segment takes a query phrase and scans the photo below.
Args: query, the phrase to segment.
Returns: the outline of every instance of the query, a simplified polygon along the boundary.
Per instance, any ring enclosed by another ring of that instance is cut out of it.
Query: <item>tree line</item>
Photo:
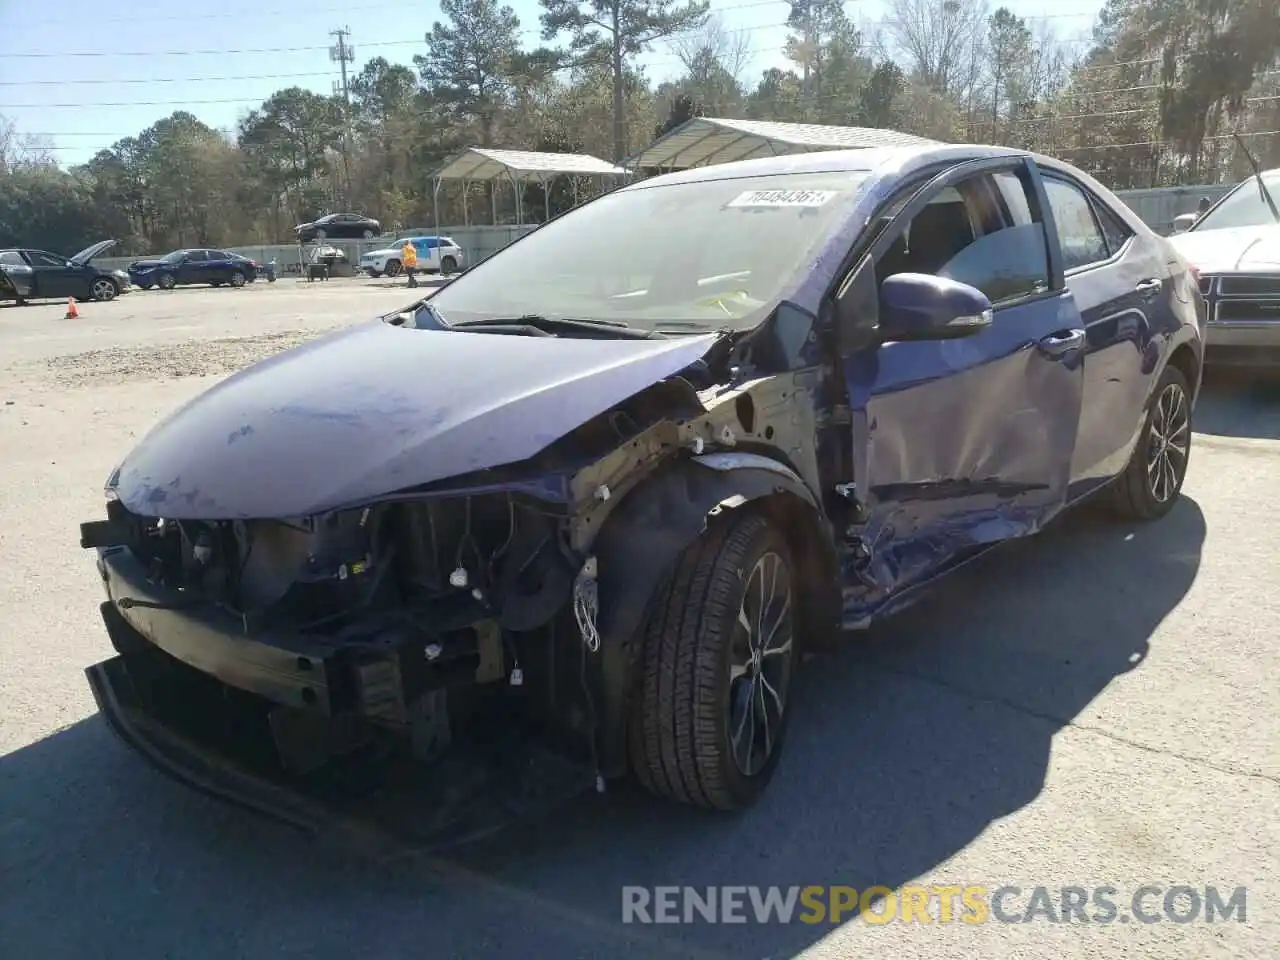
[[[734,31],[701,0],[541,0],[540,47],[521,45],[521,19],[499,0],[441,0],[441,14],[410,66],[374,57],[352,77],[346,99],[291,86],[270,96],[228,133],[180,110],[66,171],[55,164],[50,146],[0,123],[0,245],[24,244],[68,252],[105,235],[120,239],[122,253],[287,240],[294,224],[337,209],[365,212],[392,228],[462,220],[462,185],[447,185],[434,197],[430,173],[452,154],[471,146],[590,154],[620,160],[695,115],[890,128],[950,142],[986,142],[1036,150],[1074,162],[1115,189],[1229,181],[1248,175],[1247,161],[1232,137],[1237,131],[1264,167],[1280,165],[1280,20],[1273,0],[1107,0],[1090,38],[1069,41],[1055,35],[1052,15],[1030,21],[980,0],[889,0],[882,22],[855,24],[841,0],[789,0],[784,66],[748,75],[754,54],[749,31]],[[679,64],[679,78],[654,84],[638,61],[657,46],[668,47]],[[472,211],[496,205],[500,220],[515,216],[510,189],[484,199],[484,185],[473,185]],[[572,203],[572,184],[559,184],[548,199],[555,213]],[[524,209],[542,213],[542,187],[525,187]]]

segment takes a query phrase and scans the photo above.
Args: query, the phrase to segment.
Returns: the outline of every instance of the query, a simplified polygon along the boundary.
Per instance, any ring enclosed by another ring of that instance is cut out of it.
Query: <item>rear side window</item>
[[[1062,180],[1045,176],[1044,183],[1049,205],[1053,212],[1058,237],[1063,253],[1065,270],[1071,270],[1106,260],[1109,256],[1107,244],[1088,198],[1082,190]]]
[[[1095,207],[1101,226],[1109,253],[1113,257],[1133,235],[1132,229],[1120,219],[1114,211],[1103,202],[1095,200]]]
[[[5,251],[0,253],[0,263],[23,266],[26,266],[21,254],[15,251]]]

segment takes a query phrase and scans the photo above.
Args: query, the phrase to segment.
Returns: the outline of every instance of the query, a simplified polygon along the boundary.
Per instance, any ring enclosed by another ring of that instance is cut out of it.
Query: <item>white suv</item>
[[[464,261],[463,249],[450,238],[433,236],[416,236],[396,240],[391,246],[363,254],[360,260],[360,269],[372,277],[399,275],[402,267],[403,247],[411,242],[417,251],[418,269],[425,272],[438,272],[445,275],[454,273],[462,268]]]

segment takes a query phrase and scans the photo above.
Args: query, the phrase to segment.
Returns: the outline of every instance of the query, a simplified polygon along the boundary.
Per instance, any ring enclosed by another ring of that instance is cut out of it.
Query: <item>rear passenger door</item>
[[[1171,311],[1166,299],[1174,295],[1160,250],[1143,236],[1137,235],[1104,202],[1072,177],[1059,171],[1042,171],[1045,189],[1064,260],[1065,279],[1081,312],[1086,331],[1085,378],[1079,431],[1072,466],[1072,497],[1081,496],[1124,469],[1140,428],[1152,369],[1151,339],[1160,325],[1160,311]]]

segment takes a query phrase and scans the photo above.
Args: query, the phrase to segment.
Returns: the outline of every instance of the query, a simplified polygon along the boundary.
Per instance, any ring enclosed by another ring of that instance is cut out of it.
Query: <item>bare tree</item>
[[[672,40],[671,47],[676,56],[691,75],[709,60],[714,61],[735,83],[739,83],[752,58],[749,32],[729,30],[719,15],[711,15],[700,29],[679,35]]]
[[[972,65],[982,59],[975,52],[983,46],[987,25],[987,8],[983,0],[889,0],[885,29],[890,48],[909,74],[939,94],[966,99],[974,82]]]

